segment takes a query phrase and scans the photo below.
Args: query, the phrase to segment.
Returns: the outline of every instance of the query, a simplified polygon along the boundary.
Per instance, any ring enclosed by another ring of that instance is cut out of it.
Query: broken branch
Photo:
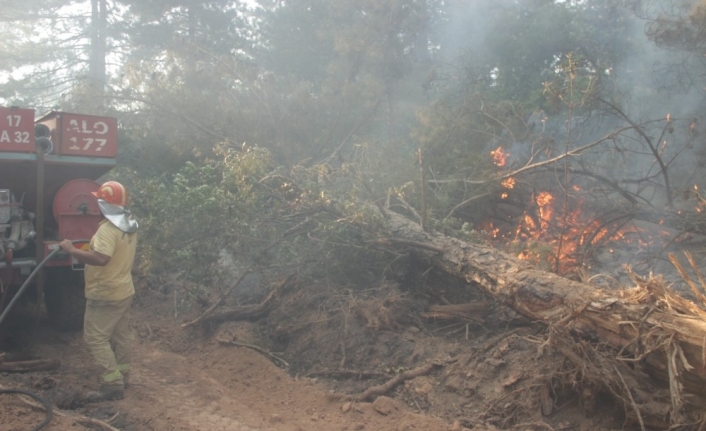
[[[59,368],[61,362],[57,359],[34,360],[10,362],[0,362],[0,372],[22,372],[45,371],[50,371]]]
[[[255,345],[244,343],[242,343],[232,340],[217,339],[222,344],[226,344],[233,345],[241,347],[245,347],[256,351],[274,360],[276,364],[278,363],[285,368],[289,368],[289,364],[284,360],[280,358],[266,350]]]
[[[438,363],[433,362],[422,366],[399,374],[385,383],[381,385],[371,387],[366,390],[360,395],[356,397],[356,401],[365,401],[375,396],[383,395],[391,390],[399,384],[407,380],[410,380],[416,377],[430,373],[434,368],[442,366]]]

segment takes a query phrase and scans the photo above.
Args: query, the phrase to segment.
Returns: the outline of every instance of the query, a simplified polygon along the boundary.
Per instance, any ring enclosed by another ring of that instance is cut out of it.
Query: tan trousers
[[[120,301],[102,301],[88,299],[84,319],[84,340],[90,353],[96,362],[103,370],[102,380],[106,383],[122,383],[122,372],[130,371],[130,346],[133,339],[133,335],[129,325],[130,315],[130,307],[134,296],[132,296]]]

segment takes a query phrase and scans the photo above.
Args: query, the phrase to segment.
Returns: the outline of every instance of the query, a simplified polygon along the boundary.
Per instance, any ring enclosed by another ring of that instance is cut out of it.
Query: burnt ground
[[[428,430],[599,430],[640,429],[636,424],[625,424],[623,409],[596,388],[582,386],[580,373],[545,345],[545,327],[524,320],[468,286],[435,277],[432,270],[413,282],[385,283],[362,287],[295,282],[275,293],[268,316],[252,321],[207,322],[185,330],[180,325],[198,316],[202,309],[186,309],[183,289],[168,289],[141,280],[136,298],[132,322],[136,335],[133,376],[125,400],[92,404],[83,403],[83,393],[95,389],[98,372],[84,348],[80,332],[58,332],[41,323],[27,357],[61,359],[61,365],[56,371],[0,374],[0,386],[29,389],[51,400],[61,411],[44,430],[110,429],[87,422],[92,417],[121,430],[293,430],[327,431],[334,430],[417,431]],[[13,395],[2,395],[0,406],[0,431],[32,429],[45,415]],[[224,308],[261,301],[278,281],[266,282],[266,277],[230,298]],[[355,397],[398,376],[413,373],[431,362],[437,365],[391,388],[382,397],[356,401]],[[433,305],[483,303],[479,309],[454,316],[428,314]],[[261,351],[228,343],[232,341],[258,347]]]

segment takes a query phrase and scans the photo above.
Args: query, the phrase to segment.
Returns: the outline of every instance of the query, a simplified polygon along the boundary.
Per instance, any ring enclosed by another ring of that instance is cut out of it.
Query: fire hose
[[[53,410],[52,406],[50,402],[44,398],[32,392],[20,389],[0,389],[0,394],[9,394],[13,393],[26,395],[30,397],[35,399],[43,404],[46,410],[46,415],[44,420],[33,428],[32,427],[32,431],[38,431],[49,423],[53,415]]]
[[[39,271],[40,271],[49,260],[62,250],[59,246],[57,248],[48,254],[37,266],[28,277],[0,316],[0,326],[5,318]],[[0,389],[0,394],[13,393],[23,394],[31,397],[39,401],[45,406],[46,412],[46,416],[43,421],[32,429],[32,431],[38,431],[49,423],[53,415],[53,409],[51,403],[43,397],[32,392],[20,389]],[[75,240],[71,243],[83,243],[88,242],[87,240]]]
[[[30,283],[47,262],[55,255],[62,250],[59,246],[57,248],[48,254],[37,266],[32,272],[22,285],[18,291],[10,302],[0,316],[0,326],[2,323],[12,308],[19,299],[24,291],[30,284]],[[73,240],[72,243],[84,243],[88,242],[88,240]]]
[[[0,316],[0,326],[12,308],[19,299],[24,291],[29,286],[31,282],[39,271],[46,263],[50,259],[61,250],[61,248],[57,248],[47,255],[33,271],[27,279],[23,284]]]

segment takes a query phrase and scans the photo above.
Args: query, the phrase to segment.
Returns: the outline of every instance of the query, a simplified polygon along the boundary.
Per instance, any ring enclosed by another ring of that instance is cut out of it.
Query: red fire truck
[[[4,311],[18,291],[29,299],[43,298],[50,321],[59,329],[80,329],[85,305],[82,267],[66,253],[56,251],[40,271],[35,271],[40,263],[56,249],[61,239],[89,240],[95,232],[101,216],[96,199],[90,194],[100,186],[95,181],[115,166],[117,153],[117,120],[113,118],[60,112],[52,112],[36,120],[34,109],[0,107],[0,314]]]

